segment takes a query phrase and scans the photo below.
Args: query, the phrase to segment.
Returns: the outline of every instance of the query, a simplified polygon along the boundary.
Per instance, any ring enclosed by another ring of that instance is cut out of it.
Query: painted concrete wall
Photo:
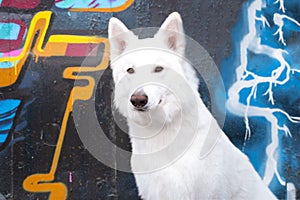
[[[72,105],[77,101],[88,103],[91,97],[91,92],[96,89],[95,106],[99,122],[109,139],[119,147],[127,150],[131,149],[128,137],[114,124],[110,107],[112,87],[111,74],[107,57],[101,53],[108,49],[107,36],[107,25],[110,17],[115,16],[121,19],[129,28],[158,27],[170,12],[177,11],[182,15],[186,34],[195,40],[207,50],[219,68],[226,88],[227,108],[227,117],[223,128],[235,145],[247,154],[256,169],[278,198],[285,198],[285,182],[293,182],[299,191],[300,187],[299,160],[299,108],[300,103],[299,82],[300,62],[299,58],[300,4],[297,0],[282,0],[212,1],[206,0],[198,1],[166,0],[162,1],[120,0],[68,1],[64,0],[52,1],[37,0],[29,1],[0,0],[0,199],[65,199],[139,199],[132,174],[114,170],[106,166],[93,157],[81,141],[76,130],[72,114]],[[76,77],[72,74],[81,70],[84,74],[76,78],[82,79],[86,87],[73,85]],[[93,74],[105,71],[99,84],[92,84]],[[210,108],[210,97],[203,85],[202,96],[206,104]],[[114,150],[106,153],[114,158],[118,155]],[[78,95],[83,87],[83,95]],[[85,67],[81,63],[89,63]]]

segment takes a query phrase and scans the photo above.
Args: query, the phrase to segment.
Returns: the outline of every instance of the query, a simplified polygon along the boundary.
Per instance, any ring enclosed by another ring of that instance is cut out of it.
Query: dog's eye
[[[161,72],[164,68],[161,66],[157,66],[156,68],[155,66],[154,72]]]
[[[129,74],[133,74],[135,72],[133,68],[128,68],[127,71]]]

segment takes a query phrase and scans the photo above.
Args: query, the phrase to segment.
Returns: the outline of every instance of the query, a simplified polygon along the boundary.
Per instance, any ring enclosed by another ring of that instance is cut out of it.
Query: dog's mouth
[[[150,105],[147,105],[143,107],[133,107],[134,110],[140,112],[146,112],[151,110],[151,107],[154,107]],[[162,99],[160,99],[157,105],[160,105],[162,103]]]
[[[140,108],[136,108],[135,106],[134,110],[141,112],[145,112],[150,110],[146,107]]]

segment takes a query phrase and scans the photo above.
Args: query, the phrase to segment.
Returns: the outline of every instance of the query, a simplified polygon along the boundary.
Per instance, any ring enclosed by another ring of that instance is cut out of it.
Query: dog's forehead
[[[127,49],[148,48],[159,48],[168,49],[168,46],[164,39],[159,37],[153,37],[140,39],[137,37],[132,37],[128,40]]]
[[[170,66],[177,67],[175,66],[180,66],[180,57],[172,52],[165,49],[153,48],[149,47],[145,48],[138,48],[127,51],[122,54],[114,63],[118,66],[128,66],[130,65],[136,67],[157,66],[163,66],[167,67]]]

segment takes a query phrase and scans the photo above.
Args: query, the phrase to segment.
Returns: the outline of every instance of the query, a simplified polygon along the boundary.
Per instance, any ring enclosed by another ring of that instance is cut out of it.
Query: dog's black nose
[[[134,107],[138,108],[142,108],[146,105],[148,101],[148,97],[145,95],[132,95],[130,99],[130,101]]]

